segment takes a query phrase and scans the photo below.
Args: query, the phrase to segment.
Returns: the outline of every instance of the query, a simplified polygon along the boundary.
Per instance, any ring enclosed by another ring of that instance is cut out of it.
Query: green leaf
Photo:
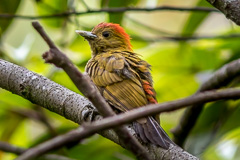
[[[239,112],[233,116],[232,114],[236,112],[234,108],[232,108],[230,103],[225,101],[220,101],[212,103],[203,111],[203,112],[198,120],[198,121],[194,128],[186,145],[187,150],[191,153],[195,154],[199,154],[204,151],[207,147],[214,142],[218,142],[221,137],[227,132],[239,125],[239,121],[237,119]]]
[[[12,136],[18,128],[18,127],[22,122],[24,119],[24,117],[18,116],[16,114],[12,113],[9,111],[8,110],[4,118],[1,119],[1,128],[3,128],[3,130],[0,137],[1,140],[8,141],[10,140]]]
[[[182,35],[186,35],[190,36],[193,35],[193,34],[199,26],[205,19],[209,14],[211,12],[191,12],[190,15],[185,24],[182,31]],[[209,7],[211,6],[208,2],[201,0],[199,0],[197,4],[195,5],[198,6],[205,7]]]
[[[37,4],[37,10],[40,16],[41,15],[50,15],[62,13],[68,11],[67,0],[50,0],[52,1],[44,0],[39,1],[41,2],[36,2]],[[43,22],[49,26],[54,28],[58,28],[63,25],[65,20],[68,17],[62,17],[60,18],[54,18],[46,19],[42,20]]]
[[[16,106],[25,107],[29,107],[31,106],[31,102],[23,98],[22,97],[5,90],[0,90],[0,98],[1,96],[0,102],[10,106]]]
[[[0,13],[9,14],[15,14],[15,12],[16,12],[19,5],[21,1],[22,0],[12,0],[10,4],[9,0],[1,0],[0,11]],[[6,19],[2,18],[4,19],[0,19],[0,38],[2,34],[7,28],[12,21],[12,19]]]
[[[226,133],[231,131],[232,130],[236,130],[234,129],[239,128],[240,124],[239,118],[240,112],[240,110],[239,105],[240,105],[239,101],[235,101],[237,102],[233,102],[229,105],[233,106],[229,109],[229,114],[225,113],[225,116],[223,117],[229,117],[224,124],[219,133],[220,136],[226,134]]]

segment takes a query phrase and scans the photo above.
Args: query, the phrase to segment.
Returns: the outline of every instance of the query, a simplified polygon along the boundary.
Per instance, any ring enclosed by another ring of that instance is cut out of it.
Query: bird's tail
[[[142,140],[145,143],[149,142],[159,146],[165,149],[168,149],[170,145],[175,143],[169,138],[167,134],[156,121],[153,117],[147,117],[147,119],[146,123],[144,123],[134,122],[134,127],[136,132]]]

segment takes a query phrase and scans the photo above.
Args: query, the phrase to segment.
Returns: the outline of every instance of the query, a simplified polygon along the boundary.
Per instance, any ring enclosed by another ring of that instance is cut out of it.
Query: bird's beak
[[[97,36],[91,32],[87,31],[76,30],[75,32],[79,34],[83,37],[87,39],[92,39],[97,38]]]

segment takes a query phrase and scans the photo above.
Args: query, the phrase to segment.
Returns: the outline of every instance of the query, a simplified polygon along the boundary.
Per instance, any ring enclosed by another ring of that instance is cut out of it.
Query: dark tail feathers
[[[170,144],[174,144],[168,136],[167,134],[156,121],[153,117],[147,117],[147,123],[141,124],[137,122],[134,122],[134,126],[135,130],[144,143],[150,142],[161,147],[165,149],[168,149]]]

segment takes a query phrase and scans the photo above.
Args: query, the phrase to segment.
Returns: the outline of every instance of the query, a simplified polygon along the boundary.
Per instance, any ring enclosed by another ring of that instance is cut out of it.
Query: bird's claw
[[[99,119],[99,115],[100,117],[98,110],[95,108],[89,105],[86,105],[83,109],[81,113],[82,121],[89,122],[91,122],[97,119]]]

